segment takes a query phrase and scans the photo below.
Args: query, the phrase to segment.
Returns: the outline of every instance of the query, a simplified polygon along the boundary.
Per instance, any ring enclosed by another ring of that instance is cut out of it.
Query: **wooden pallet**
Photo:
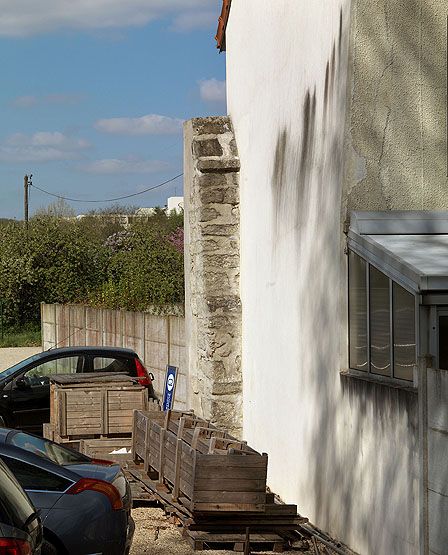
[[[225,549],[234,549],[240,545],[240,537],[248,532],[250,536],[257,535],[276,534],[278,539],[270,545],[263,545],[264,550],[280,550],[280,543],[286,545],[290,539],[296,538],[296,532],[302,524],[307,523],[308,519],[297,514],[297,506],[278,503],[272,494],[267,494],[267,501],[265,513],[214,513],[206,515],[193,515],[184,503],[185,499],[174,501],[170,491],[160,488],[158,481],[150,479],[144,472],[143,466],[140,464],[131,469],[130,473],[149,488],[155,498],[164,508],[166,513],[173,515],[177,518],[177,523],[183,527],[183,533],[198,542],[196,549],[204,549],[200,545],[200,539],[206,532],[209,540],[211,536],[219,536],[220,540],[228,540]],[[220,549],[223,542],[210,542],[209,549]],[[260,548],[251,541],[251,550]],[[239,540],[235,542],[235,534],[239,535]]]
[[[246,534],[217,534],[205,532],[190,531],[186,530],[184,536],[189,542],[191,546],[195,551],[210,550],[232,550],[236,552],[241,552],[264,551],[262,552],[271,551],[277,553],[281,553],[288,548],[288,542],[283,538],[277,534],[273,533],[259,534],[249,534],[247,537]]]
[[[122,465],[123,471],[130,485],[132,494],[133,504],[138,503],[140,506],[142,503],[159,506],[159,502],[157,498],[149,487],[140,478],[139,468],[131,461],[128,461]]]
[[[59,435],[54,429],[52,423],[43,423],[43,437],[72,448],[79,451],[82,440],[83,441],[108,440],[108,439],[116,441],[119,440],[127,441],[128,444],[132,444],[132,433],[127,432],[125,433],[109,433],[105,434],[83,433],[74,434],[63,436]]]
[[[80,452],[92,458],[109,460],[118,463],[123,466],[132,461],[133,458],[131,450],[132,444],[132,437],[126,437],[124,438],[114,438],[92,439],[82,439],[80,443]],[[123,453],[113,453],[117,451],[125,450],[127,451]]]

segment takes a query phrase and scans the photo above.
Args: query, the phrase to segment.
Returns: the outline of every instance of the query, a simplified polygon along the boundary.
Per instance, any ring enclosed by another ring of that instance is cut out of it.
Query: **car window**
[[[78,356],[72,356],[70,357],[66,357],[50,360],[31,369],[25,373],[24,377],[30,385],[42,385],[49,382],[49,376],[57,374],[69,374],[76,373],[80,357]]]
[[[22,432],[18,432],[8,436],[8,443],[15,446],[43,457],[61,465],[77,464],[81,463],[90,462],[89,458],[79,453],[66,448],[58,444],[43,438],[38,437]]]
[[[26,490],[63,492],[71,485],[71,481],[41,468],[7,456],[2,455],[0,456],[13,473],[22,487]]]
[[[27,496],[12,473],[4,463],[0,461],[0,517],[1,521],[12,526],[22,528],[24,523],[36,512]]]
[[[133,360],[122,357],[111,358],[107,357],[101,357],[97,356],[93,358],[93,370],[96,372],[123,372],[130,374],[134,364]]]
[[[1,378],[5,378],[19,371],[24,368],[28,365],[37,360],[39,360],[41,355],[37,354],[21,361],[15,365],[1,372]]]

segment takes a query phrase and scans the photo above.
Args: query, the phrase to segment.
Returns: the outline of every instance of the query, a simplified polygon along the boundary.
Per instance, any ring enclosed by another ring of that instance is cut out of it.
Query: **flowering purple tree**
[[[167,238],[168,240],[174,247],[178,252],[183,253],[184,247],[184,232],[183,228],[179,227],[177,229],[170,234]]]

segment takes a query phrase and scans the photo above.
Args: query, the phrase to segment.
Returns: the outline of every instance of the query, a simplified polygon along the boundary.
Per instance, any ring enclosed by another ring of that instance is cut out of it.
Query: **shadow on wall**
[[[302,108],[303,125],[300,144],[295,144],[286,127],[278,134],[272,173],[273,223],[273,261],[281,255],[281,238],[294,229],[296,240],[296,265],[299,276],[299,304],[296,317],[301,324],[301,340],[305,345],[298,372],[302,395],[312,397],[316,412],[309,416],[306,441],[309,456],[308,495],[315,499],[313,516],[317,524],[349,543],[355,543],[373,555],[414,553],[418,527],[415,495],[416,491],[418,432],[417,398],[414,394],[387,387],[339,377],[341,327],[341,288],[345,288],[343,254],[341,246],[343,197],[343,152],[346,92],[345,41],[341,10],[338,34],[334,41],[326,66],[323,91],[309,89],[305,92]],[[380,135],[366,125],[363,132],[380,164],[384,153],[384,140],[390,140],[390,128]],[[364,39],[378,42],[378,55],[383,56],[385,67],[389,60],[388,38],[379,35],[372,26]],[[404,36],[403,48],[409,47],[412,55],[417,54],[411,36]],[[370,105],[372,110],[378,110],[384,100],[376,93]],[[379,208],[386,208],[388,204],[382,187]],[[398,164],[400,160],[388,154],[387,164]],[[388,22],[388,33],[393,33],[394,22]],[[381,183],[381,174],[374,177]]]

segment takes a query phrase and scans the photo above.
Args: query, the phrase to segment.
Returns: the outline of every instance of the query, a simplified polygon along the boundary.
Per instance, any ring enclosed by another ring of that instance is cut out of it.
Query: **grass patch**
[[[19,328],[18,327],[8,328],[3,331],[3,339],[2,339],[0,330],[0,348],[13,347],[37,347],[41,345],[41,329],[39,324],[29,324]]]

